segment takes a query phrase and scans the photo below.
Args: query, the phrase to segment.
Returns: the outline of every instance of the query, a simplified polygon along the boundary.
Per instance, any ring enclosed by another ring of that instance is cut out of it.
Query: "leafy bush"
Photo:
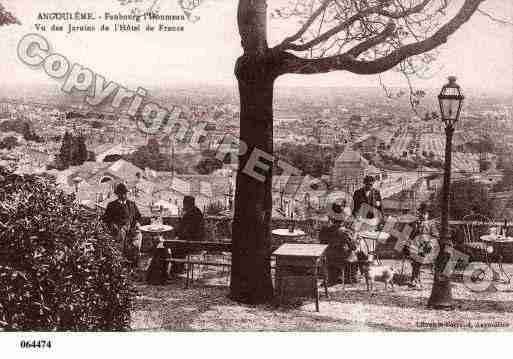
[[[101,224],[89,213],[76,204],[73,195],[68,195],[57,189],[53,179],[31,175],[20,176],[0,167],[0,327],[9,330],[121,330],[128,327],[133,295],[118,246],[104,230]]]
[[[187,173],[187,164],[176,154],[173,158],[170,153],[165,153],[160,151],[160,146],[156,140],[150,142],[146,145],[140,147],[134,152],[128,155],[124,155],[123,159],[134,164],[136,166],[140,168],[148,168],[157,171],[173,171],[180,174]]]

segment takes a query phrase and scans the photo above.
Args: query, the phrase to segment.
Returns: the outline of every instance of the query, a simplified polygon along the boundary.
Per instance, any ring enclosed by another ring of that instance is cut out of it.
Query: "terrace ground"
[[[415,289],[402,285],[385,291],[383,283],[377,283],[372,294],[367,292],[364,282],[354,285],[337,285],[329,288],[329,299],[321,293],[320,304],[320,312],[316,312],[313,299],[296,300],[283,306],[273,304],[253,306],[242,305],[228,299],[228,279],[225,274],[207,268],[202,274],[202,279],[195,281],[191,288],[184,289],[183,278],[177,278],[162,286],[147,285],[143,283],[136,283],[138,294],[133,312],[132,323],[132,330],[201,331],[382,331],[430,331],[434,330],[469,331],[491,330],[496,331],[510,331],[513,327],[513,286],[502,285],[501,290],[490,290],[483,293],[472,292],[460,281],[453,282],[453,296],[455,300],[456,309],[452,311],[429,310],[425,307],[429,297],[433,279],[430,269],[422,273],[423,288]],[[401,261],[388,261],[396,268],[401,269]],[[507,273],[513,273],[513,265],[508,265],[504,267]],[[404,272],[409,273],[409,268]]]

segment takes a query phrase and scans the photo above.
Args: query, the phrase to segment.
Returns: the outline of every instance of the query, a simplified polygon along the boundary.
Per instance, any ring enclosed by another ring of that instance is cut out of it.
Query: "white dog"
[[[394,276],[395,272],[394,268],[388,266],[380,265],[373,263],[366,263],[361,265],[362,272],[365,277],[368,292],[373,290],[374,282],[379,281],[384,282],[386,291],[388,288],[388,284],[390,284],[392,289],[394,289]]]

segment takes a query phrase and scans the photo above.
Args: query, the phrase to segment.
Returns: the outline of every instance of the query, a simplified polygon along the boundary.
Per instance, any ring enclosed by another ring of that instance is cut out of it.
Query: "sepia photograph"
[[[357,333],[509,333],[513,328],[513,2],[503,0],[0,0],[0,333],[32,333],[18,337],[16,345],[20,351],[47,351],[57,344],[40,333],[82,332],[93,333],[231,332],[234,338],[242,332]]]

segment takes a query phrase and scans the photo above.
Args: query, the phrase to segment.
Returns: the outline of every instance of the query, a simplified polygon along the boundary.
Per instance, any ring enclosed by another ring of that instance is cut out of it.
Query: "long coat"
[[[186,212],[181,219],[177,231],[177,235],[180,240],[195,241],[200,241],[204,239],[205,233],[204,224],[204,220],[202,212],[196,206],[191,210]]]
[[[140,247],[142,240],[142,235],[136,228],[136,223],[141,223],[141,215],[136,205],[133,201],[128,200],[123,204],[118,200],[114,200],[108,204],[102,219],[108,226],[115,241],[121,245],[123,253],[130,262],[132,266],[136,266],[137,264]],[[139,245],[135,243],[139,241]]]
[[[141,223],[141,215],[134,201],[126,200],[125,204],[123,204],[118,199],[108,203],[107,207],[104,214],[103,213],[102,220],[114,231],[118,231],[121,227],[125,227],[128,232],[132,232],[135,231],[135,225],[137,222]]]
[[[359,212],[363,204],[366,204],[376,209],[380,212],[382,212],[382,201],[381,196],[379,191],[373,188],[372,187],[370,191],[368,196],[366,193],[365,188],[360,188],[354,192],[353,199],[353,216],[357,217]],[[368,220],[375,217],[373,211],[369,209],[367,215]]]

